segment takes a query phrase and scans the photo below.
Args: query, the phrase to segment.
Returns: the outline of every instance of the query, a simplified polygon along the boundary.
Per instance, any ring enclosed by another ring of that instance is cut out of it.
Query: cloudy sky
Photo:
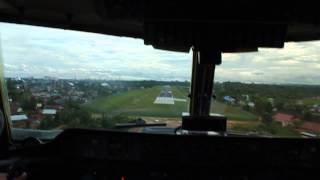
[[[143,44],[143,40],[139,39],[109,36],[105,35],[64,30],[29,26],[0,23],[1,52],[5,70],[5,75],[12,77],[36,77],[51,76],[60,78],[95,79],[111,79],[115,80],[120,79],[137,80],[142,79],[165,80],[190,80],[191,72],[191,53],[180,53],[157,50]],[[315,42],[293,43],[287,43],[284,49],[259,49],[259,52],[249,53],[223,54],[223,63],[216,69],[216,80],[223,81],[234,81],[268,83],[289,83],[320,84],[320,53],[318,53],[320,46],[320,42]]]

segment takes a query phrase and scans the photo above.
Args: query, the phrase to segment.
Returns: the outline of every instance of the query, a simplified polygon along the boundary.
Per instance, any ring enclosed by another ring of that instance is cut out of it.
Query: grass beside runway
[[[159,94],[161,90],[162,86],[156,86],[151,88],[134,90],[127,92],[105,97],[102,97],[88,103],[86,106],[94,111],[106,114],[112,116],[122,114],[132,116],[147,116],[170,117],[180,117],[182,112],[187,111],[187,102],[177,102],[173,105],[159,104],[154,104],[154,100]],[[183,88],[173,86],[172,88],[173,96],[179,98],[187,98],[187,91],[183,91]]]
[[[154,100],[159,94],[162,88],[161,86],[155,86],[151,88],[133,90],[131,91],[110,96],[101,97],[88,103],[86,106],[94,112],[103,113],[110,116],[120,115],[119,114],[131,116],[141,116],[164,117],[181,117],[181,112],[188,112],[188,101],[186,102],[175,101],[175,105],[159,104],[154,104]],[[254,121],[258,118],[253,114],[249,112],[243,110],[239,107],[229,105],[214,101],[212,107],[215,113],[225,114],[229,119],[243,121]],[[187,99],[188,91],[188,87],[171,86],[174,98]]]

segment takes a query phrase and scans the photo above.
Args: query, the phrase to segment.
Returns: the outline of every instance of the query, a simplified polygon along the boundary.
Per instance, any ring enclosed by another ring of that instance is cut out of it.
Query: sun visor
[[[147,22],[144,26],[144,41],[146,45],[152,45],[156,48],[168,50],[173,50],[185,52],[188,52],[192,46],[194,46],[200,49],[216,49],[225,52],[237,52],[256,51],[259,47],[280,48],[284,47],[284,44],[286,35],[287,25],[285,24],[251,23],[230,23],[226,22],[222,23],[184,22]]]

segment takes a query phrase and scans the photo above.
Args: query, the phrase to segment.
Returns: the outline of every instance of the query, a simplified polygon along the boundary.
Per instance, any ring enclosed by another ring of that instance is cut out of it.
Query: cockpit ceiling
[[[156,48],[177,51],[189,51],[190,47],[194,46],[200,49],[213,49],[225,52],[254,51],[261,47],[269,47],[280,48],[284,46],[284,42],[293,41],[301,41],[320,40],[320,19],[319,8],[315,2],[300,1],[280,2],[276,0],[232,0],[214,1],[200,0],[196,1],[172,0],[69,0],[0,0],[0,21],[76,30],[144,39],[145,44],[152,45]]]

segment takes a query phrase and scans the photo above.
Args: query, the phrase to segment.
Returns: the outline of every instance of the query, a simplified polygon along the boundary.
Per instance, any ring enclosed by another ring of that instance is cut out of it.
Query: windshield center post
[[[211,103],[213,88],[214,75],[215,71],[215,66],[221,64],[221,53],[219,50],[215,50],[211,51],[206,49],[201,49],[193,48],[193,62],[191,84],[190,102],[189,109],[189,113],[183,113],[182,118],[182,130],[201,131],[212,131],[225,132],[227,119],[225,116],[217,114],[210,114]]]

